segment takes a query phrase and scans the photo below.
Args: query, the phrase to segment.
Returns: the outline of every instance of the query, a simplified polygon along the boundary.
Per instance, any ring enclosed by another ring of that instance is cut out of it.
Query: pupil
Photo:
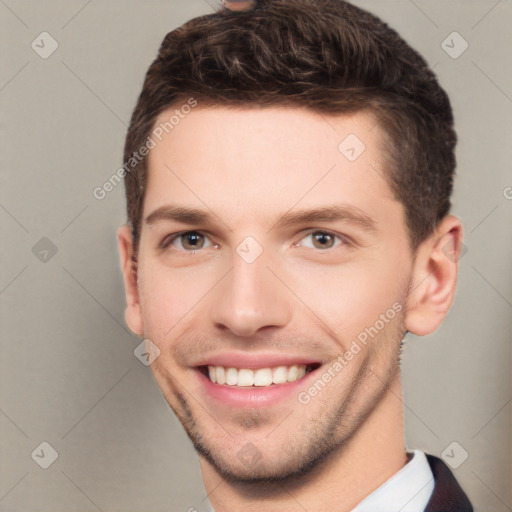
[[[193,247],[197,247],[199,244],[201,235],[196,233],[191,233],[186,236],[186,245],[192,246]]]
[[[325,247],[326,246],[330,246],[331,244],[331,235],[324,233],[316,233],[315,236],[316,241],[321,245]]]

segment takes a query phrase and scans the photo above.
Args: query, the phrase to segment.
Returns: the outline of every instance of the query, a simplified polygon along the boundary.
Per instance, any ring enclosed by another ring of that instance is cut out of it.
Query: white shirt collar
[[[414,450],[410,461],[402,468],[352,510],[351,512],[423,512],[425,509],[434,489],[434,478],[425,455],[422,451]],[[210,511],[214,512],[210,505]]]
[[[404,467],[391,477],[375,491],[355,507],[351,512],[423,512],[425,509],[434,489],[434,478],[425,455],[422,451],[414,450],[412,453],[412,458]]]

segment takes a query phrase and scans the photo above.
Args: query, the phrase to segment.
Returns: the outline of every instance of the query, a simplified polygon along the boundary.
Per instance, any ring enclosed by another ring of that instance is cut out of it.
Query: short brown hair
[[[397,199],[404,205],[411,249],[415,250],[433,231],[440,220],[449,212],[455,165],[456,135],[453,126],[453,116],[449,99],[424,59],[379,18],[343,0],[261,0],[251,12],[230,12],[225,10],[195,18],[167,34],[162,43],[157,57],[149,68],[128,129],[124,152],[125,166],[152,132],[156,119],[162,111],[191,97],[205,104],[223,106],[283,106],[301,107],[328,114],[371,111],[378,120],[388,142],[386,179]],[[147,156],[125,174],[128,219],[132,229],[135,254],[138,246],[147,172]]]

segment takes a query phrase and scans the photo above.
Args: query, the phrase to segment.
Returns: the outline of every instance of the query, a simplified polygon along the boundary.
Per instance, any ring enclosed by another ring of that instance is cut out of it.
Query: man
[[[156,60],[150,66],[127,134],[124,163],[129,224],[118,231],[127,302],[126,320],[132,331],[145,338],[155,378],[198,452],[205,487],[215,512],[252,511],[472,511],[468,499],[441,459],[405,449],[399,361],[404,334],[428,335],[441,324],[453,300],[462,235],[461,222],[449,213],[455,161],[455,135],[450,101],[423,59],[378,18],[341,0],[275,0],[193,19],[165,37]]]

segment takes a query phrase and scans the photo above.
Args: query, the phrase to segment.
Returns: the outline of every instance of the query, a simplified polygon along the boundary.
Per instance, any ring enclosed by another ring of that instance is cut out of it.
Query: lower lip
[[[226,385],[222,385],[214,383],[199,370],[196,370],[201,384],[207,395],[218,401],[231,407],[242,408],[267,407],[277,403],[292,396],[296,398],[299,392],[305,388],[314,377],[319,368],[317,368],[296,381],[261,387],[242,387]]]

